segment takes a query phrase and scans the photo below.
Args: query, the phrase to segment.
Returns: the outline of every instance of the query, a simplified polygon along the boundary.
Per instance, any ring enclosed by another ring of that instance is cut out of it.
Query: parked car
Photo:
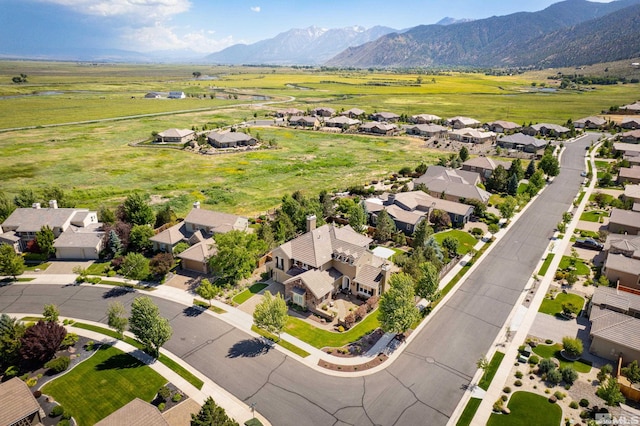
[[[601,243],[592,238],[584,238],[582,239],[577,239],[575,243],[575,246],[584,248],[589,249],[601,251],[604,247],[604,244]]]

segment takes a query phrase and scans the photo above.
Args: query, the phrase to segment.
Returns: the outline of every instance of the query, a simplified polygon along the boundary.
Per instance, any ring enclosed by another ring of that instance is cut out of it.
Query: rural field
[[[360,71],[329,72],[317,69],[217,67],[192,65],[107,65],[0,61],[0,146],[2,191],[12,198],[22,187],[40,191],[51,184],[60,186],[81,206],[96,208],[100,205],[114,206],[134,190],[171,199],[177,213],[186,213],[195,199],[215,209],[249,215],[258,214],[276,206],[283,195],[299,189],[314,195],[323,189],[341,189],[384,177],[404,166],[414,167],[422,162],[432,163],[445,153],[424,149],[421,140],[403,137],[383,138],[270,128],[251,128],[252,133],[276,142],[277,149],[213,156],[205,156],[179,150],[132,147],[129,143],[149,139],[152,132],[174,128],[212,128],[264,117],[281,108],[296,107],[302,109],[328,106],[338,110],[356,107],[369,111],[390,111],[400,114],[432,113],[444,117],[463,115],[486,121],[545,122],[560,123],[598,113],[610,106],[627,104],[640,98],[639,84],[594,86],[580,90],[540,91],[541,82],[550,87],[554,82],[542,79],[540,73],[509,76],[488,76],[482,73],[461,73],[407,74]],[[143,99],[146,92],[180,90],[191,96],[181,100]],[[26,84],[11,84],[11,77],[23,73],[29,77]],[[115,118],[120,120],[75,124],[68,123]],[[199,72],[208,79],[193,79],[193,72]],[[127,118],[147,114],[161,115]]]

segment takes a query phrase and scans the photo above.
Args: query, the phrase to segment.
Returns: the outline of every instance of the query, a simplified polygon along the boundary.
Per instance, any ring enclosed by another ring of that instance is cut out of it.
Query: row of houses
[[[207,136],[207,143],[216,148],[231,148],[243,146],[255,146],[258,142],[256,138],[246,133],[231,131],[212,131]],[[156,136],[154,142],[161,144],[179,144],[183,145],[197,139],[197,134],[194,130],[186,129],[180,129],[172,128],[159,133]]]

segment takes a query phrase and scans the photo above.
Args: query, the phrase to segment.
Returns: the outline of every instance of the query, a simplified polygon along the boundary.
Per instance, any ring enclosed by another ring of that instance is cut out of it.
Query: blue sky
[[[303,28],[313,25],[326,28],[334,28],[358,25],[368,27],[382,25],[398,29],[434,23],[445,17],[478,19],[522,11],[535,11],[543,9],[558,0],[401,0],[393,2],[378,0],[250,0],[0,0],[0,51],[62,50],[72,48],[111,48],[146,52],[159,50],[188,49],[205,54],[217,51],[237,43],[251,43],[271,37],[292,28]]]

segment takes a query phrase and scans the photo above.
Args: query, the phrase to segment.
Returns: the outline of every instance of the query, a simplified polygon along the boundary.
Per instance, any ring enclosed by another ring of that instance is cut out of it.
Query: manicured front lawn
[[[332,347],[341,347],[358,340],[379,327],[378,315],[377,310],[368,314],[366,318],[347,331],[340,333],[320,329],[296,317],[290,317],[284,331],[289,334],[317,348]]]
[[[561,354],[562,346],[559,342],[558,344],[546,345],[537,345],[534,349],[533,347],[533,352],[543,358],[556,358],[560,363],[560,367],[570,366],[574,368],[577,372],[582,373],[588,373],[591,369],[591,365],[581,360],[577,361],[568,361],[563,358]]]
[[[550,315],[555,315],[562,312],[562,305],[570,303],[577,308],[581,310],[584,304],[584,298],[578,295],[569,293],[560,293],[552,300],[547,298],[543,299],[542,303],[538,311]]]
[[[605,211],[595,210],[593,211],[589,211],[585,212],[580,216],[580,220],[592,222],[599,222],[600,218],[608,216],[608,213]]]
[[[42,392],[51,396],[67,410],[71,412],[80,425],[90,425],[95,423],[128,403],[136,397],[149,402],[153,399],[159,388],[168,381],[149,367],[127,354],[115,348],[108,346],[102,346],[95,354],[66,374],[44,386]]]
[[[455,426],[466,426],[470,425],[482,401],[482,399],[478,398],[471,398],[468,402],[465,408]]]
[[[519,391],[514,393],[511,397],[507,405],[512,414],[507,415],[491,414],[487,426],[527,426],[534,425],[559,426],[562,418],[562,409],[556,404],[548,402],[547,398],[543,396],[528,392]]]
[[[591,270],[581,259],[577,259],[575,265],[572,267],[575,267],[575,271],[577,275],[583,275],[587,276],[590,275]],[[571,265],[571,260],[572,260],[570,256],[563,256],[561,261],[559,265],[559,269],[563,270],[567,270]]]
[[[106,271],[110,268],[110,262],[93,262],[87,269],[87,274],[90,275],[106,275]]]
[[[246,289],[234,297],[232,300],[239,305],[245,302],[254,295],[258,293],[269,285],[265,283],[257,283]]]
[[[549,253],[551,254],[548,254],[543,263],[538,273],[538,275],[543,276],[545,276],[552,261],[555,255],[554,253]]]
[[[27,265],[25,267],[25,271],[30,272],[32,272],[36,270],[36,269],[40,271],[45,271],[51,264],[51,262],[44,262],[39,264]]]
[[[482,389],[486,390],[490,387],[491,382],[497,371],[505,355],[504,353],[497,351],[493,356],[490,362],[488,367],[485,371],[481,379],[477,385]]]
[[[443,240],[447,237],[452,237],[458,240],[459,243],[458,248],[458,252],[460,255],[464,255],[470,251],[475,245],[478,241],[474,236],[467,232],[462,231],[458,230],[449,230],[447,231],[440,232],[433,235],[434,239],[441,245]]]

